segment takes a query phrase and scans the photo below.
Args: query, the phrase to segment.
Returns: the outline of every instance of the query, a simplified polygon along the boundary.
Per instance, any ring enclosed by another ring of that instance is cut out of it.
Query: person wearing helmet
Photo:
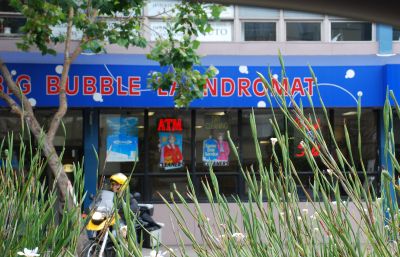
[[[127,176],[122,173],[116,173],[110,177],[110,183],[111,189],[114,193],[119,194],[121,194],[127,186],[127,180],[128,180]]]
[[[122,173],[116,173],[110,177],[110,183],[111,191],[113,191],[116,195],[120,197],[124,200],[126,199],[124,193],[125,192],[128,185],[128,177]],[[128,192],[126,192],[130,194],[130,207],[133,213],[137,214],[139,211],[139,206],[136,200],[133,196],[133,195]],[[121,206],[118,210],[120,216],[123,221],[125,221],[124,214]]]

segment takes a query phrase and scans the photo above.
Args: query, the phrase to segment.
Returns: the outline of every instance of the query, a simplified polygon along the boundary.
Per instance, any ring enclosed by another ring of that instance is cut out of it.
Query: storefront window
[[[184,172],[191,167],[191,120],[190,111],[186,110],[149,110],[149,173],[156,173],[161,172],[166,174],[176,172]]]
[[[399,158],[400,154],[400,119],[397,114],[395,109],[394,111],[393,109],[393,132],[395,148],[395,155],[397,159]],[[398,172],[394,172],[396,173],[396,178],[399,179],[399,177],[400,177]],[[384,154],[383,152],[382,154]]]
[[[366,22],[331,22],[331,41],[372,41],[372,23]]]
[[[227,136],[228,130],[233,141],[238,148],[238,128],[238,110],[208,109],[210,110],[199,110],[196,114],[196,167],[199,197],[204,199],[206,197],[202,183],[207,181],[211,184],[209,174],[211,167],[216,174],[219,185],[220,192],[227,197],[238,194],[238,181],[237,176],[239,171],[237,158],[234,154],[228,140]]]
[[[310,172],[311,170],[310,164],[309,164],[307,159],[305,150],[303,146],[303,142],[306,142],[305,136],[303,134],[299,129],[292,124],[288,122],[289,151],[289,154],[298,172]],[[304,116],[307,117],[309,124],[305,124],[293,113],[293,117],[297,123],[302,129],[304,127],[306,132],[310,138],[315,140],[316,143],[316,136],[313,129],[320,131],[320,132],[329,148],[330,142],[329,131],[326,118],[322,110],[315,110],[315,118],[312,110],[307,110],[307,108],[304,112]],[[321,145],[317,144],[314,146],[310,144],[311,152],[316,161],[318,166],[322,169],[326,169],[325,168],[320,158],[320,149]]]
[[[256,124],[257,128],[257,138],[260,145],[264,165],[268,165],[272,157],[272,149],[271,138],[276,137],[272,126],[269,120],[274,118],[270,110],[263,109],[265,110],[254,110]],[[249,169],[252,164],[256,173],[258,171],[258,162],[255,148],[254,141],[250,124],[250,120],[251,110],[243,110],[242,127],[242,140],[241,151],[242,161],[245,167]],[[284,134],[284,118],[282,114],[275,114],[277,120],[280,131]]]
[[[174,185],[178,191],[179,192],[185,197],[188,195],[186,195],[188,184],[187,177],[185,176],[167,176],[161,175],[163,176],[152,176],[150,181],[151,195],[151,199],[154,200],[161,200],[163,199],[159,196],[161,195],[168,200],[170,200],[170,193],[175,191],[174,190]]]
[[[236,144],[238,135],[237,132],[238,124],[237,115],[238,117],[237,110],[201,110],[197,112],[196,117],[196,171],[201,172],[208,173],[211,165],[213,168],[214,172],[238,172],[238,163],[229,144],[227,137],[228,130],[232,139]]]
[[[59,154],[64,150],[63,157],[63,163],[75,163],[82,162],[83,152],[83,119],[81,110],[68,110],[67,114],[62,118],[63,125],[60,124],[53,141],[55,147]],[[55,110],[37,110],[36,113],[39,122],[44,128],[46,130],[48,129],[55,113]]]
[[[19,144],[21,138],[20,136],[23,130],[22,127],[20,116],[17,115],[12,113],[8,110],[0,110],[0,115],[1,119],[0,126],[0,142],[4,139],[6,144],[7,140],[7,137],[12,131],[13,135],[13,139],[14,143]],[[28,139],[28,129],[25,124],[24,133],[25,131],[24,138],[24,139]]]
[[[232,176],[220,175],[216,177],[219,185],[219,192],[229,199],[232,195],[237,195],[238,193],[237,184],[238,186],[237,176]],[[201,183],[202,182],[205,184],[209,184],[211,188],[212,192],[213,192],[214,188],[213,188],[211,179],[209,175],[203,175],[199,177],[200,181],[200,187],[198,192],[198,196],[200,199],[204,199],[207,197],[203,186]]]
[[[351,151],[356,167],[358,171],[362,171],[360,159],[358,152],[358,132],[357,113],[355,109],[345,109],[341,110],[336,110],[334,115],[335,133],[336,140],[342,152],[349,162],[351,164],[349,150]],[[360,126],[362,146],[362,160],[368,172],[374,172],[376,169],[378,164],[377,157],[378,144],[377,139],[377,112],[370,109],[364,109],[362,112]],[[346,125],[349,135],[351,149],[348,149],[346,143],[344,125]]]
[[[8,110],[0,110],[0,115],[1,119],[0,126],[0,145],[3,141],[2,151],[0,154],[0,169],[3,164],[1,159],[5,158],[9,153],[10,145],[8,145],[9,139],[11,139],[11,134],[13,139],[12,152],[12,167],[16,169],[19,168],[19,155],[21,139],[21,136],[26,147],[29,148],[29,134],[28,129],[25,124],[25,126],[22,130],[21,118],[17,115],[12,113]],[[27,161],[28,161],[29,157],[27,155],[25,159],[25,166],[29,165]]]
[[[319,22],[287,22],[286,25],[286,40],[289,41],[321,41],[321,23]]]
[[[143,142],[144,130],[144,111],[139,111],[119,110],[117,111],[105,111],[100,114],[100,138],[99,142],[100,162],[100,174],[109,175],[119,172],[130,174],[133,170],[136,173],[144,173],[144,146]]]

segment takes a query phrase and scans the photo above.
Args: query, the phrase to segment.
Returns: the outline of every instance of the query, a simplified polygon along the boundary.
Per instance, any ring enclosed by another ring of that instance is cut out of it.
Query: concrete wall
[[[210,55],[277,55],[279,50],[281,51],[283,55],[369,55],[378,53],[378,42],[215,42],[211,43],[207,42],[203,42],[199,49],[199,55]],[[144,54],[149,52],[149,48],[141,49],[143,48],[132,47],[128,49],[114,45],[106,47],[109,54]],[[18,40],[14,38],[9,38],[7,39],[0,39],[0,51],[18,51],[15,44]],[[394,43],[394,53],[400,53],[400,43]],[[60,46],[56,48],[59,52],[63,51],[62,47]]]

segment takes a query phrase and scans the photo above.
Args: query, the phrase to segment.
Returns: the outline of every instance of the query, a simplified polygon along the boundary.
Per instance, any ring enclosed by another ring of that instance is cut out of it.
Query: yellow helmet
[[[127,183],[128,177],[122,173],[117,173],[115,174],[110,177],[110,181],[113,182],[115,182],[121,185],[122,186],[123,186]]]
[[[64,163],[63,168],[66,173],[70,173],[73,172],[73,168],[74,168],[72,164],[65,164]]]

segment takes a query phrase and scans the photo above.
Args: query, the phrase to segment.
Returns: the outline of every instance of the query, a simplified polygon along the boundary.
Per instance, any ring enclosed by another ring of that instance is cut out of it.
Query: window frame
[[[283,37],[285,42],[288,43],[322,43],[323,41],[323,28],[324,26],[323,19],[316,19],[312,20],[308,19],[304,19],[304,20],[296,18],[297,19],[285,19],[284,22],[284,30],[282,30]],[[320,25],[320,36],[319,40],[288,40],[288,32],[287,34],[288,27],[288,23],[319,23]]]
[[[241,41],[244,42],[252,43],[259,42],[266,42],[271,43],[278,42],[279,36],[280,38],[279,23],[279,19],[267,19],[263,20],[259,19],[242,19],[241,21],[240,19],[241,29]],[[245,40],[245,23],[274,23],[275,25],[275,40]]]
[[[376,42],[376,24],[372,22],[355,20],[344,19],[340,19],[334,18],[336,19],[329,19],[328,38],[328,42],[336,44],[339,43],[369,43]],[[332,38],[332,24],[334,23],[370,23],[371,25],[371,40],[341,40],[333,41]]]

